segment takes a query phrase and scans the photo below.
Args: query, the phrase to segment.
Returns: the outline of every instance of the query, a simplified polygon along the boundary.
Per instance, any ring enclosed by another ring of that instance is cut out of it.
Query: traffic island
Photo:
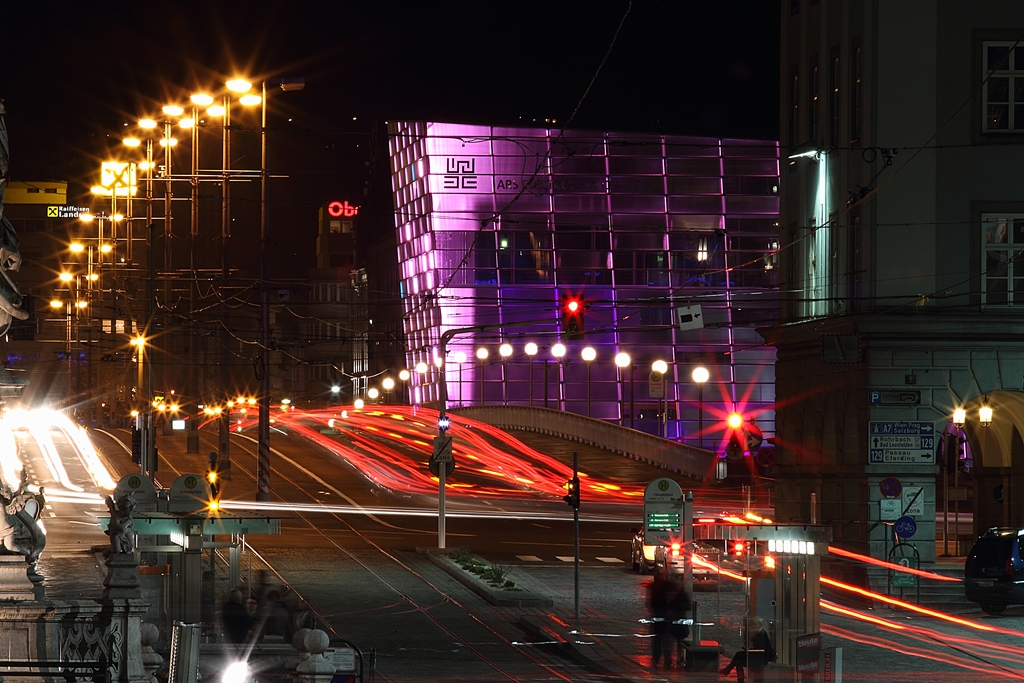
[[[534,607],[549,608],[553,606],[553,601],[545,592],[542,586],[532,579],[510,568],[504,567],[492,570],[494,566],[477,557],[464,552],[455,559],[436,549],[417,549],[419,551],[469,589],[491,604],[500,607]],[[486,570],[478,574],[472,570],[481,566]],[[449,551],[458,554],[460,551]]]

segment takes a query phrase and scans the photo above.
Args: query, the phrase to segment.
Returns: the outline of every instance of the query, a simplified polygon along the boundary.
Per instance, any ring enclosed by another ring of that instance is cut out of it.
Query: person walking
[[[768,633],[767,625],[763,619],[759,617],[750,618],[748,629],[747,647],[736,652],[728,664],[720,673],[727,677],[734,667],[737,670],[737,683],[745,683],[745,668],[749,668],[753,681],[759,681],[763,679],[763,670],[767,663],[776,661],[776,655]]]
[[[669,623],[669,633],[675,642],[676,658],[676,668],[681,668],[684,663],[685,639],[690,635],[689,616],[692,606],[691,598],[685,589],[681,577],[677,576],[672,579],[670,586],[670,597],[667,610],[667,619]]]
[[[229,592],[227,600],[221,605],[221,620],[226,642],[235,645],[244,644],[248,638],[251,626],[251,619],[245,606],[242,602],[242,592],[237,589],[233,589]]]
[[[667,582],[663,572],[655,573],[654,579],[649,587],[649,603],[652,627],[652,652],[651,669],[657,668],[658,663],[664,655],[665,668],[671,668],[671,653],[670,648],[666,647],[669,634],[669,624],[667,620],[669,599]]]

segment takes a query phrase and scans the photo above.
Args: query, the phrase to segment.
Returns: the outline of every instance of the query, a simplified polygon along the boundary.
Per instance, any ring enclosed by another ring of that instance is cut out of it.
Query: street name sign
[[[870,421],[869,426],[869,464],[901,463],[906,464],[934,464],[935,432],[933,423],[912,421]]]

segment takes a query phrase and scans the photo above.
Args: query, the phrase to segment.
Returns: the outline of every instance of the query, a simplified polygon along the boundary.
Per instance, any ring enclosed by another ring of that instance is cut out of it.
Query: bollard
[[[299,679],[296,669],[299,664],[310,659],[310,655],[304,644],[305,636],[312,630],[308,628],[299,628],[295,633],[292,640],[292,644],[297,652],[297,656],[286,661],[285,666],[291,676],[292,680],[297,683]]]
[[[158,642],[160,635],[159,627],[151,623],[145,622],[141,624],[140,634],[141,648],[141,659],[143,668],[146,674],[148,683],[158,683],[154,675],[156,671],[160,669],[163,663],[163,657],[159,654],[155,652],[153,646]]]
[[[329,637],[325,631],[314,629],[306,633],[303,642],[305,650],[309,653],[307,659],[299,663],[296,668],[296,683],[330,683],[335,672],[335,668],[333,664],[324,658],[323,652],[329,647]]]

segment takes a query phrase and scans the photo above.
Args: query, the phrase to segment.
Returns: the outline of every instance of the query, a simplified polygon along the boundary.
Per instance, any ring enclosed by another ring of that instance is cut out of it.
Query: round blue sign
[[[893,477],[889,477],[882,480],[879,485],[880,490],[883,496],[887,498],[894,498],[900,495],[902,491],[902,485],[899,479]]]
[[[894,524],[895,531],[898,537],[903,538],[910,538],[916,533],[917,529],[916,521],[911,516],[901,516]]]

